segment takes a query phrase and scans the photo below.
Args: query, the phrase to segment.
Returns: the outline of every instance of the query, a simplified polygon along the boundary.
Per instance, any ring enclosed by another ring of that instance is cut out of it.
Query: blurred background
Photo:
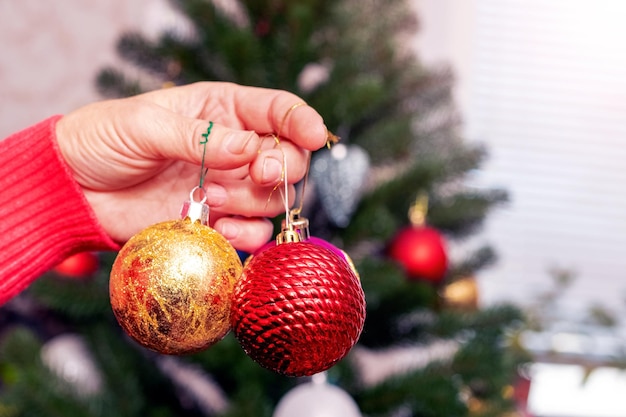
[[[474,0],[464,1],[417,1],[424,24],[418,46],[423,58],[432,63],[451,63],[456,73],[455,95],[462,112],[466,137],[488,143],[491,157],[474,178],[476,185],[501,184],[512,192],[511,205],[490,217],[484,232],[499,249],[501,262],[480,274],[483,302],[507,298],[527,306],[542,299],[539,295],[554,284],[554,277],[564,273],[572,279],[560,292],[559,299],[551,313],[554,324],[549,332],[526,340],[536,348],[590,356],[619,354],[624,348],[623,324],[625,293],[623,248],[626,244],[625,185],[626,137],[624,118],[626,111],[626,85],[622,75],[626,66],[626,55],[619,45],[626,36],[626,30],[620,22],[626,11],[622,1],[602,0],[592,4],[585,1],[522,1]],[[541,388],[535,387],[533,402],[538,414],[557,415],[625,415],[626,411],[616,404],[624,386],[622,372],[609,371],[581,391],[584,372],[580,367],[564,365],[541,367]],[[584,317],[599,306],[619,321],[618,327],[609,331],[589,325]]]
[[[622,253],[626,245],[626,122],[626,53],[624,49],[626,4],[620,0],[550,0],[412,0],[412,7],[419,19],[419,31],[408,41],[428,68],[451,68],[454,80],[452,91],[461,121],[462,134],[468,141],[484,144],[489,155],[482,166],[470,172],[465,181],[477,189],[500,187],[509,191],[509,202],[491,213],[480,232],[460,245],[451,244],[451,254],[462,254],[475,243],[487,241],[498,250],[498,262],[476,274],[482,307],[512,301],[544,324],[540,331],[526,331],[520,339],[536,356],[529,411],[537,416],[625,416],[626,408],[617,393],[626,386],[624,377],[613,359],[623,357],[625,330],[622,321],[626,297],[626,257]],[[165,0],[90,2],[63,0],[49,3],[30,0],[0,2],[0,138],[54,114],[61,114],[102,97],[95,84],[96,76],[104,66],[118,66],[131,76],[141,73],[121,59],[115,50],[120,35],[129,30],[138,31],[153,40],[165,29],[184,26],[182,18]],[[219,2],[225,10],[233,9],[229,0]],[[587,369],[601,367],[589,375]]]
[[[621,75],[626,65],[626,56],[618,45],[626,36],[626,31],[619,22],[626,11],[620,1],[602,0],[590,7],[586,1],[498,1],[480,0],[464,2],[444,1],[419,1],[424,25],[417,44],[425,60],[452,63],[456,76],[456,95],[463,117],[466,137],[488,143],[491,156],[482,170],[475,175],[476,184],[502,184],[512,192],[512,204],[489,219],[486,231],[500,249],[503,261],[483,275],[485,301],[506,297],[525,302],[548,284],[551,270],[569,270],[577,277],[562,299],[563,307],[574,312],[594,303],[620,311],[623,307],[625,285],[622,272],[626,263],[621,254],[626,242],[623,188],[624,184],[625,138],[623,118],[626,111],[626,83]],[[487,276],[496,274],[508,278],[491,282]]]
[[[583,1],[534,2],[473,0],[463,2],[415,0],[415,8],[420,14],[421,28],[414,41],[423,61],[430,65],[452,65],[455,76],[454,90],[467,138],[487,143],[490,156],[483,168],[474,175],[475,184],[502,185],[511,191],[512,203],[489,218],[485,232],[498,248],[503,261],[481,275],[484,303],[505,297],[524,302],[551,284],[549,277],[554,269],[570,270],[577,277],[562,300],[566,309],[576,311],[594,302],[621,311],[625,294],[624,270],[626,259],[621,255],[626,239],[625,198],[621,192],[625,178],[625,129],[622,117],[626,109],[626,83],[622,76],[626,59],[619,46],[626,33],[620,22],[625,10],[620,1],[602,0],[590,7]],[[65,0],[54,6],[26,0],[19,2],[2,2],[0,11],[3,52],[0,56],[0,136],[5,136],[53,114],[63,114],[83,104],[103,98],[96,91],[94,78],[100,68],[119,61],[114,49],[118,37],[125,30],[138,29],[152,36],[177,21],[165,1],[141,0],[130,3],[87,4]],[[506,279],[490,280],[490,275],[503,275]]]

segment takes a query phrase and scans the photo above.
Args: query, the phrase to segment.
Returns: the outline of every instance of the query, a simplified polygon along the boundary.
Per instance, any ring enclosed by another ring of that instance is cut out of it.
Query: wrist
[[[118,247],[100,226],[80,187],[74,179],[57,146],[55,128],[60,116],[55,116],[1,141],[0,186],[4,191],[0,194],[0,216],[3,220],[0,224],[0,252],[4,255],[0,262],[0,304],[23,289],[33,280],[69,255],[81,251],[114,249]]]

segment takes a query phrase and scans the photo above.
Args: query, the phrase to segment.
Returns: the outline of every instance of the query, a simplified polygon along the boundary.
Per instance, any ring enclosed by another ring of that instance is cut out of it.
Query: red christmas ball
[[[260,252],[248,262],[236,287],[232,303],[231,322],[232,329],[243,350],[257,363],[276,372],[289,376],[303,376],[312,375],[328,369],[344,357],[356,343],[363,328],[365,317],[365,296],[357,276],[346,261],[327,248],[306,241],[300,242],[283,243]]]
[[[421,279],[436,283],[441,282],[445,276],[448,266],[448,259],[445,241],[439,231],[431,227],[425,226],[418,226],[404,228],[395,236],[388,248],[388,253],[391,258],[400,263],[412,279]]]
[[[70,256],[58,264],[53,269],[53,271],[64,276],[75,278],[87,277],[95,273],[99,267],[99,259],[96,253],[90,252],[81,252]]]
[[[348,254],[336,246],[325,240],[314,236],[311,236],[307,238],[306,237],[305,241],[329,249],[337,255],[346,262],[360,280],[359,274],[352,260]],[[245,260],[244,267],[255,256],[264,251],[277,245],[276,240],[274,239],[262,246],[258,249]]]

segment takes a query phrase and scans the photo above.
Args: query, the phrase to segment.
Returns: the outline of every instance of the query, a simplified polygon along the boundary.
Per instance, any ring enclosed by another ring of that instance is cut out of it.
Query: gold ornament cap
[[[291,242],[301,242],[310,239],[309,222],[308,218],[300,217],[299,210],[292,210],[289,214],[289,218],[282,221],[281,226],[281,231],[276,238],[276,243],[279,244]]]
[[[424,192],[420,192],[417,196],[414,202],[409,209],[408,213],[409,221],[413,227],[423,227],[426,223],[426,219],[428,211],[429,202],[428,195]]]
[[[206,203],[206,195],[203,188],[196,186],[191,191],[189,195],[189,200],[185,201],[181,209],[181,218],[188,218],[192,223],[198,221],[204,225],[208,225],[209,213],[209,207]],[[201,200],[197,201],[194,196],[199,190],[201,195]]]

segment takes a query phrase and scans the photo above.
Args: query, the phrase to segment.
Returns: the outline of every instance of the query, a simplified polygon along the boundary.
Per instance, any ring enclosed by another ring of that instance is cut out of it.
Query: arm
[[[323,147],[328,134],[320,115],[296,96],[285,91],[241,86],[235,84],[205,82],[151,92],[133,97],[90,104],[61,117],[56,116],[10,137],[0,143],[0,295],[0,305],[19,292],[42,273],[69,255],[80,251],[114,249],[140,230],[157,222],[177,218],[181,204],[199,180],[200,166],[204,153],[200,143],[210,121],[214,122],[206,147],[206,192],[211,226],[224,235],[238,250],[253,251],[270,239],[273,227],[268,218],[284,211],[284,203],[275,186],[284,180],[289,184],[290,205],[295,197],[293,185],[305,175],[308,152]],[[281,134],[279,147],[271,135]],[[290,168],[283,179],[285,160]]]
[[[67,166],[60,156],[55,137],[55,126],[61,116],[55,116],[0,141],[0,305],[21,291],[37,277],[71,254],[88,250],[110,250],[118,248],[99,224],[81,189],[73,178]]]
[[[78,109],[62,118],[56,126],[59,149],[103,227],[116,242],[122,243],[141,230],[156,222],[178,218],[181,204],[198,183],[203,152],[202,140],[211,120],[213,124],[206,146],[206,174],[204,183],[208,204],[211,208],[210,225],[225,236],[236,249],[252,252],[271,238],[272,226],[268,219],[284,211],[284,203],[280,192],[273,192],[282,180],[283,160],[287,161],[287,182],[291,184],[289,195],[291,203],[296,196],[292,186],[304,176],[307,165],[308,152],[323,147],[327,138],[327,132],[321,116],[310,106],[302,105],[293,107],[303,99],[286,91],[243,86],[230,83],[201,82],[193,84],[154,91],[129,98],[99,102]],[[271,136],[280,132],[280,147]]]

